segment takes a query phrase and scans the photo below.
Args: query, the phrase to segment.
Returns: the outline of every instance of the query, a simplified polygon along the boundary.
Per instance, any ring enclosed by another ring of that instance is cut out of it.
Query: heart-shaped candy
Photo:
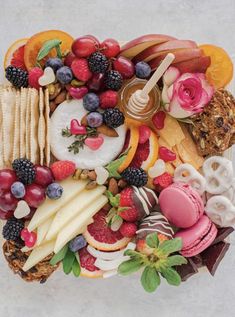
[[[103,166],[99,166],[95,168],[95,172],[97,176],[96,179],[97,184],[99,185],[103,185],[105,183],[109,176],[109,173],[107,169],[106,170]]]
[[[98,150],[101,146],[103,144],[104,140],[102,136],[97,136],[99,137],[93,137],[95,138],[90,137],[86,138],[85,142],[84,142],[90,149],[96,151],[94,150]]]
[[[70,128],[70,133],[73,135],[85,135],[87,131],[86,132],[86,127],[81,125],[80,124],[78,120],[74,119],[72,121],[71,119]]]
[[[26,217],[30,212],[30,208],[26,201],[22,200],[20,201],[19,201],[17,206],[14,212],[14,214],[15,218],[20,219]]]
[[[50,67],[46,67],[44,70],[44,74],[39,78],[38,82],[40,86],[45,86],[55,82],[56,77],[55,76],[53,69]]]
[[[148,171],[148,175],[152,178],[158,177],[158,176],[162,175],[165,171],[166,168],[165,163],[162,159],[158,159],[155,163],[154,166],[150,167]]]
[[[88,92],[88,88],[84,86],[85,87],[70,87],[69,90],[69,94],[75,99],[80,99],[84,97]]]

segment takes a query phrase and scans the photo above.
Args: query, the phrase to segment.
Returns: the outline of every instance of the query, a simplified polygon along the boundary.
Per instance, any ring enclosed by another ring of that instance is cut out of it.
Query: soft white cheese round
[[[81,148],[78,154],[68,151],[68,146],[72,144],[75,140],[75,136],[67,137],[62,137],[62,129],[65,129],[66,127],[70,127],[70,123],[72,119],[77,119],[79,122],[87,112],[84,108],[81,100],[72,100],[70,101],[65,101],[58,106],[52,115],[50,121],[50,133],[51,151],[55,157],[59,160],[69,160],[75,163],[77,168],[86,169],[93,169],[99,166],[104,166],[117,157],[120,153],[123,147],[125,140],[126,130],[125,125],[119,126],[116,130],[120,137],[110,137],[103,135],[104,141],[102,145],[98,150],[94,151],[90,149],[86,146],[82,149]]]

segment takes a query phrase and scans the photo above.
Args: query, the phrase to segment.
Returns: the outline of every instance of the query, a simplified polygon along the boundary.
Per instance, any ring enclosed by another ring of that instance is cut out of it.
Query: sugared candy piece
[[[159,149],[159,158],[165,161],[166,162],[170,161],[174,161],[176,158],[176,154],[174,152],[163,146],[162,145]]]
[[[55,82],[56,77],[55,76],[53,69],[50,67],[46,67],[44,70],[43,76],[41,76],[38,80],[39,85],[41,86],[45,86]]]
[[[86,127],[81,125],[80,124],[78,120],[74,119],[72,121],[71,119],[70,128],[70,133],[73,135],[85,135],[87,131],[86,132]]]
[[[85,143],[90,149],[95,151],[99,149],[102,145],[104,141],[103,137],[101,136],[100,136],[93,138],[94,137],[90,137],[86,138]]]
[[[20,219],[25,217],[29,215],[31,210],[30,209],[29,205],[24,200],[20,200],[18,203],[18,204],[14,212],[14,214],[15,218]]]
[[[164,128],[164,122],[166,117],[166,113],[163,111],[159,111],[153,115],[152,120],[153,123],[156,129],[160,130]]]
[[[151,129],[147,126],[145,125],[141,125],[139,128],[139,142],[140,144],[144,144],[150,137],[151,133]]]
[[[101,166],[99,166],[95,168],[95,172],[97,176],[96,181],[98,185],[103,185],[105,183],[109,176],[109,174],[108,170]]]
[[[86,87],[70,87],[68,90],[70,95],[75,99],[80,99],[84,97],[88,92],[88,88]]]
[[[149,167],[148,173],[149,177],[153,178],[157,177],[161,175],[165,172],[166,168],[165,162],[161,159],[158,159],[155,163],[150,169]]]

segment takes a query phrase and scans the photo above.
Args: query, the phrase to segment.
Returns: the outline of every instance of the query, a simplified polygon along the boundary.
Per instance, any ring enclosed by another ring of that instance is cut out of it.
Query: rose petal
[[[169,108],[169,113],[172,117],[179,118],[185,118],[190,116],[193,115],[194,112],[190,111],[188,111],[182,108],[181,104],[180,104],[178,99],[176,95],[170,103]]]
[[[167,93],[169,99],[170,101],[173,97],[173,93],[174,91],[173,87],[174,89],[174,85],[172,85],[168,88]]]
[[[168,86],[164,84],[161,97],[162,97],[162,100],[163,104],[169,103],[170,101],[170,99],[168,97]]]
[[[163,77],[163,83],[167,85],[168,86],[172,85],[180,76],[180,74],[179,70],[175,67],[172,67],[172,66],[168,68],[165,73]]]

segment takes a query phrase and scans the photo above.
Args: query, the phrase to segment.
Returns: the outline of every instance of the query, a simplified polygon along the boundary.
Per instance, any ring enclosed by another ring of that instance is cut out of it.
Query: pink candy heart
[[[101,146],[103,144],[104,140],[102,136],[99,136],[94,138],[90,137],[86,138],[85,143],[90,149],[96,151],[94,150],[98,150]]]
[[[86,132],[86,127],[81,125],[80,124],[78,120],[74,119],[72,121],[71,119],[70,128],[70,133],[73,135],[85,135],[87,131]]]
[[[69,90],[69,94],[75,99],[80,99],[84,97],[88,92],[88,88],[86,87],[70,87]]]

